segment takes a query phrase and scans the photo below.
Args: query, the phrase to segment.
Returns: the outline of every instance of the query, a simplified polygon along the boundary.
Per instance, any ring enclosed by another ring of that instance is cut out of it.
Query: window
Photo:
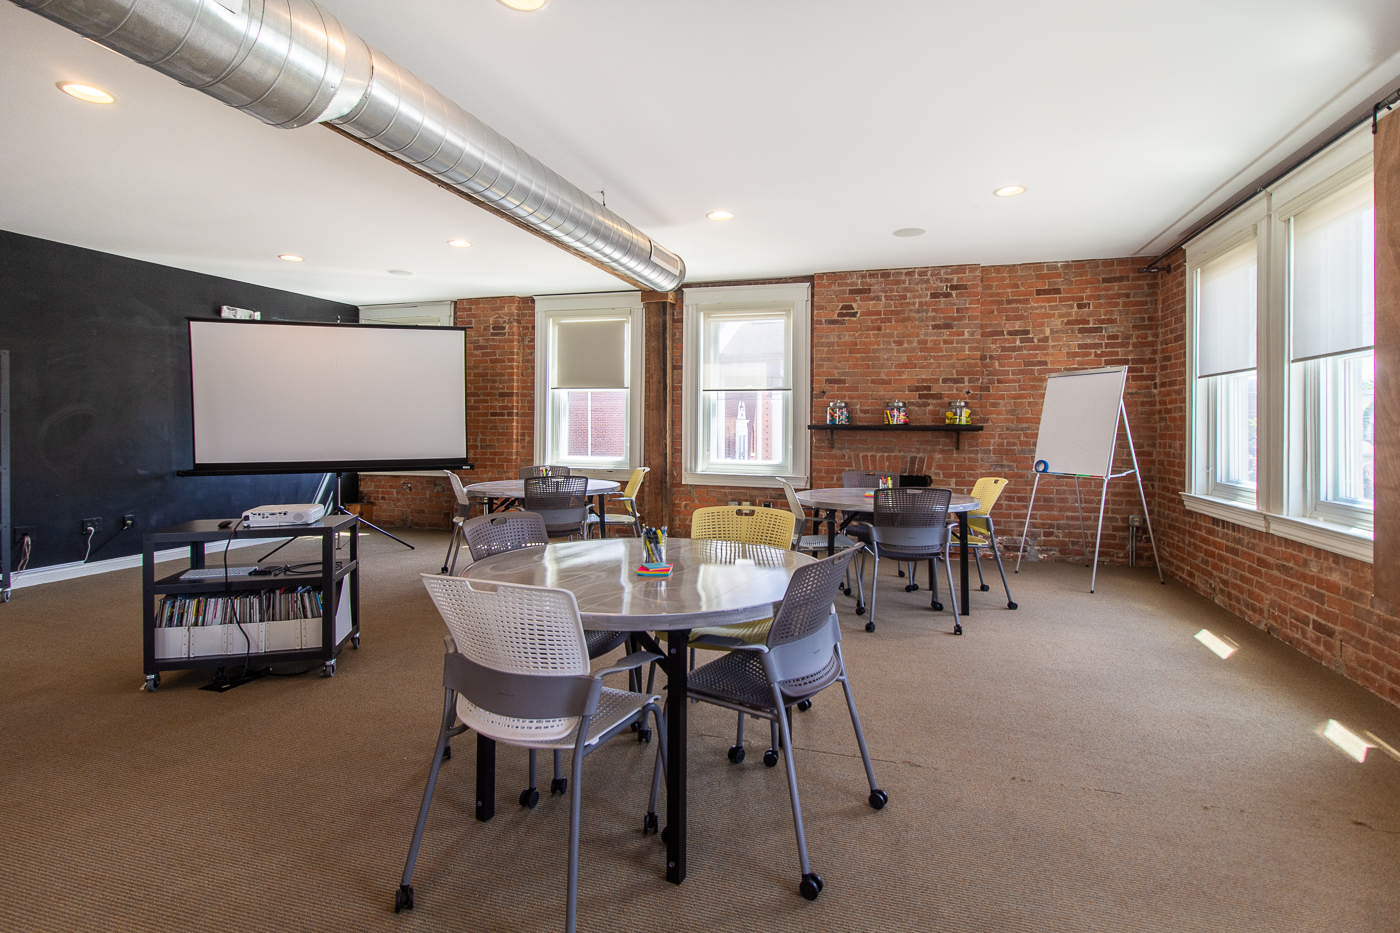
[[[640,463],[642,425],[641,380],[642,352],[642,306],[637,292],[541,297],[536,299],[536,462],[566,465],[581,471],[629,470]]]
[[[1188,508],[1364,560],[1370,560],[1374,502],[1374,257],[1375,221],[1370,128],[1364,125],[1279,181],[1187,244],[1188,313],[1193,375],[1188,388],[1190,478],[1183,496]]]
[[[809,438],[805,420],[810,406],[810,289],[805,285],[687,288],[684,293],[683,450],[686,483],[775,486],[777,476],[803,486],[806,482]]]

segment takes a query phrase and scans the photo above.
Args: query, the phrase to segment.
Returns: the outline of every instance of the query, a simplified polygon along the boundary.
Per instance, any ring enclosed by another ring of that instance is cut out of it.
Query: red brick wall
[[[1171,259],[1173,270],[1160,284],[1159,391],[1153,516],[1168,573],[1237,615],[1392,702],[1400,705],[1400,613],[1395,606],[1373,597],[1371,564],[1185,510],[1179,494],[1186,486],[1186,327],[1184,254],[1179,253]]]

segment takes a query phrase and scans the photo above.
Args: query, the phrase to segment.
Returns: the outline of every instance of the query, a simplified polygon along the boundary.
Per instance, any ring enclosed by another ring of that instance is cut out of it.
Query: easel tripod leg
[[[1017,558],[1016,566],[1014,572],[1019,574],[1019,568],[1025,549],[1029,526],[1039,481],[1041,474],[1037,472],[1034,479],[1032,494],[1028,507],[1023,533]]]

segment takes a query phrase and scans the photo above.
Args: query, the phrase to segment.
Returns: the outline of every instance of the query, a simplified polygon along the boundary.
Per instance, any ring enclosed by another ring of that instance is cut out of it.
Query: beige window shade
[[[1257,241],[1252,238],[1198,269],[1197,314],[1197,376],[1204,377],[1254,369],[1256,365],[1257,303]]]
[[[557,322],[554,337],[555,358],[553,388],[576,389],[627,389],[627,320],[562,320]]]
[[[1371,347],[1374,341],[1375,293],[1374,263],[1375,215],[1372,183],[1369,179],[1293,216],[1291,223],[1292,360],[1297,361],[1328,356]]]

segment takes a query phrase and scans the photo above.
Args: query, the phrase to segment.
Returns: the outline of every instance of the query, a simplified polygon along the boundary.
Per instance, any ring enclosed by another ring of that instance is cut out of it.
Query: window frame
[[[811,414],[811,285],[804,283],[766,285],[688,287],[683,290],[682,365],[682,482],[689,485],[715,485],[777,488],[781,477],[800,489],[808,487],[811,437],[803,413]],[[702,343],[705,317],[711,313],[773,312],[786,311],[790,325],[787,337],[790,357],[790,413],[786,430],[791,459],[785,471],[780,465],[751,467],[740,470],[708,467],[702,448],[708,436],[701,418],[704,412]]]
[[[598,479],[617,479],[629,476],[632,470],[641,465],[644,457],[644,310],[639,290],[615,292],[535,297],[535,339],[534,462],[567,465],[575,473]],[[626,455],[611,465],[597,465],[553,453],[558,421],[552,379],[555,350],[554,328],[558,322],[568,320],[604,320],[627,319],[627,416]]]

